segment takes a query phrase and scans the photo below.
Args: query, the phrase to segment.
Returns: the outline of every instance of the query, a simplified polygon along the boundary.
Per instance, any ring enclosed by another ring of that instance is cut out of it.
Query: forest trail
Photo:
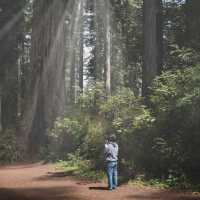
[[[196,200],[200,199],[200,197],[194,196],[187,194],[159,190],[147,188],[145,189],[141,189],[125,185],[120,186],[117,190],[111,192],[106,190],[106,185],[103,183],[94,183],[85,181],[81,181],[74,178],[66,174],[61,171],[56,170],[54,165],[42,165],[40,162],[35,164],[17,165],[14,166],[0,167],[0,200]]]

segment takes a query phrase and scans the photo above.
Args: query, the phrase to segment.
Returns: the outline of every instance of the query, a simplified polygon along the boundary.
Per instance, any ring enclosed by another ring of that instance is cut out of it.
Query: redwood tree
[[[32,40],[32,51],[31,55],[32,69],[32,93],[28,107],[28,112],[26,116],[27,132],[28,134],[30,151],[33,153],[38,150],[38,145],[43,143],[45,140],[45,135],[46,129],[51,127],[56,117],[63,115],[65,108],[65,79],[64,74],[65,67],[66,31],[66,25],[65,20],[67,17],[66,7],[68,1],[64,0],[56,1],[58,0],[35,0],[33,8]]]
[[[160,0],[144,0],[144,6],[143,4],[144,14],[144,29],[143,27],[144,35],[144,42],[143,73],[143,81],[142,92],[144,97],[148,97],[149,91],[148,87],[151,85],[152,81],[155,77],[161,71],[162,65],[162,39],[163,41],[162,32],[162,1]]]

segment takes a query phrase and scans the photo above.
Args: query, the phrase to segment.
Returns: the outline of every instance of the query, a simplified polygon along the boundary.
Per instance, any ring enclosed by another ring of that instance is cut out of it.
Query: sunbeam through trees
[[[160,183],[165,183],[168,187],[179,186],[185,188],[193,187],[199,191],[200,177],[200,29],[200,0],[67,0],[19,0],[14,3],[10,0],[0,0],[0,163],[5,164],[30,160],[43,160],[64,163],[79,170],[79,174],[91,176],[99,176],[104,168],[104,158],[103,149],[104,143],[110,134],[115,134],[119,145],[119,165],[122,182],[134,179],[142,181],[156,180]]]

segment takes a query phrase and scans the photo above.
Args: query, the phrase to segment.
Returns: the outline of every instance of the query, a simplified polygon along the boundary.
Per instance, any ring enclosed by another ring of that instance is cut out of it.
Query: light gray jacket
[[[110,142],[106,144],[105,145],[104,151],[105,155],[105,160],[108,161],[117,161],[118,159],[118,144],[114,142]]]

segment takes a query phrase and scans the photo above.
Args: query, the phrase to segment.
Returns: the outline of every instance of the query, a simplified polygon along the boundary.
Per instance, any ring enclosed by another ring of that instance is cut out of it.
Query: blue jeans
[[[117,169],[117,161],[108,161],[107,164],[107,170],[108,182],[108,186],[109,190],[111,190],[117,187],[118,182],[117,177],[118,176]]]

